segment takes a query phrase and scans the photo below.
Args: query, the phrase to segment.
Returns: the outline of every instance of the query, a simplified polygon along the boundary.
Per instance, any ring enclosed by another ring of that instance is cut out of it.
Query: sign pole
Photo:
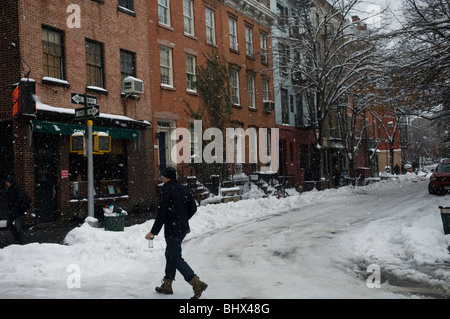
[[[93,160],[93,144],[92,131],[93,121],[88,119],[87,124],[88,145],[87,149],[88,159],[88,216],[93,217],[94,217],[94,183]]]
[[[88,126],[87,119],[87,109],[88,105],[87,100],[87,96],[88,95],[84,94],[84,109],[85,123],[86,127]]]
[[[83,107],[75,110],[75,119],[79,120],[84,119],[86,129],[85,130],[88,138],[84,137],[85,143],[87,140],[87,147],[84,147],[85,153],[84,153],[88,158],[88,169],[88,217],[94,217],[94,191],[93,148],[93,121],[87,119],[90,117],[94,117],[100,115],[100,110],[98,104],[98,100],[96,96],[91,96],[86,94],[76,93],[71,93],[71,103],[79,105],[83,105]],[[86,153],[87,148],[87,154]]]

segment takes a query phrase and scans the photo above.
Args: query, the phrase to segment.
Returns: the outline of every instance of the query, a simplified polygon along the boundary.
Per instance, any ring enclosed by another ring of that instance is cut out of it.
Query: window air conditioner
[[[272,101],[264,101],[263,104],[263,108],[264,112],[269,113],[271,113],[272,109],[273,111],[275,107],[274,105],[274,102]]]
[[[143,94],[144,90],[143,81],[139,79],[129,76],[123,80],[122,87],[122,91],[127,94]]]

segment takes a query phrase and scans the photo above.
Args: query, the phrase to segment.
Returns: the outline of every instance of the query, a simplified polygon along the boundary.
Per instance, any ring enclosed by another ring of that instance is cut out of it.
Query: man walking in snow
[[[160,193],[157,216],[153,226],[150,232],[144,237],[148,240],[159,234],[162,227],[164,224],[164,233],[167,246],[165,253],[166,260],[165,275],[163,279],[161,287],[154,288],[158,293],[169,294],[173,294],[172,283],[175,278],[176,270],[180,272],[188,283],[193,286],[194,294],[193,299],[198,299],[208,286],[206,283],[202,282],[182,257],[182,250],[181,245],[186,235],[190,232],[189,223],[189,219],[194,215],[197,210],[196,202],[188,189],[176,181],[176,169],[168,166],[162,174],[162,178],[164,185]]]

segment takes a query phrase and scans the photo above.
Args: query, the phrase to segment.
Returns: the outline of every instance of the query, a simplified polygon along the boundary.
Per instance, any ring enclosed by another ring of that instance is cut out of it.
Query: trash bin
[[[450,207],[445,207],[439,206],[441,212],[441,216],[443,224],[444,232],[445,235],[450,234]]]
[[[115,207],[114,205],[110,205],[103,208],[104,212],[104,218],[105,230],[108,231],[124,231],[125,219],[126,214],[128,213],[119,207]]]

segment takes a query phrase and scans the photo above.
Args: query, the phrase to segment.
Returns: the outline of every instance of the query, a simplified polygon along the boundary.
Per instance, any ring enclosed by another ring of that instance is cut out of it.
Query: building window
[[[118,6],[124,8],[125,8],[131,11],[134,11],[134,5],[133,0],[119,0],[118,2]]]
[[[290,51],[289,53],[289,48],[287,45],[280,43],[279,44],[279,55],[278,59],[280,74],[284,76],[287,76],[288,72],[288,62]]]
[[[136,59],[136,55],[135,53],[124,50],[120,50],[120,56],[121,74],[121,78],[122,82],[128,76],[136,77],[136,68],[135,63]]]
[[[246,46],[246,53],[247,57],[253,58],[254,54],[253,45],[253,30],[250,26],[246,26],[245,28]]]
[[[230,17],[229,20],[229,29],[230,45],[230,49],[236,51],[238,51],[237,31],[237,21],[233,18]]]
[[[208,8],[205,8],[205,12],[206,32],[206,40],[208,44],[216,44],[215,37],[215,20],[214,11]]]
[[[86,40],[86,55],[87,77],[87,86],[94,86],[104,88],[104,72],[103,49],[103,44],[95,41],[90,40]]]
[[[158,19],[159,23],[163,24],[167,26],[170,26],[170,0],[158,0]]]
[[[64,56],[63,35],[62,31],[53,30],[45,27],[43,27],[42,32],[43,58],[44,76],[65,80],[64,63]]]
[[[232,85],[232,103],[235,105],[240,105],[239,88],[239,74],[237,70],[232,69],[231,71]]]
[[[249,108],[255,109],[256,108],[255,101],[255,79],[253,75],[248,75],[248,90]]]
[[[282,124],[288,124],[289,126],[289,104],[288,91],[285,89],[281,89],[281,100],[282,118]]]
[[[270,100],[269,95],[269,81],[267,79],[263,79],[262,82],[262,89],[263,101],[268,101]]]
[[[187,34],[191,35],[195,35],[194,28],[194,17],[193,4],[193,0],[183,0],[183,5],[184,25],[184,32]]]
[[[288,9],[281,5],[277,3],[278,17],[278,23],[279,27],[283,27],[289,24],[288,17]]]
[[[196,57],[192,55],[188,54],[186,56],[186,64],[187,84],[187,90],[190,91],[196,92],[195,82],[196,80]]]
[[[293,112],[294,112],[294,107],[295,103],[294,102],[294,95],[290,95],[290,111]]]
[[[267,40],[267,34],[265,34],[261,33],[260,36],[261,55],[261,62],[264,63],[268,63],[268,52],[267,47],[268,49]]]
[[[160,64],[161,80],[161,84],[164,85],[173,87],[173,79],[172,58],[172,49],[168,47],[162,46],[160,46]]]

